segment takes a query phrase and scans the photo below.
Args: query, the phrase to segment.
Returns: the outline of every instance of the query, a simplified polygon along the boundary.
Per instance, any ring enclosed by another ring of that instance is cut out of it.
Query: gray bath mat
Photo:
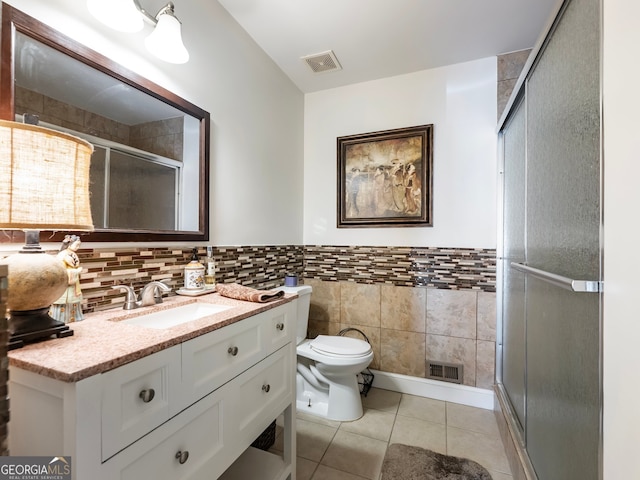
[[[477,463],[467,459],[444,455],[428,450],[417,447],[400,444],[391,444],[388,448],[383,463],[381,480],[492,480],[487,470]]]

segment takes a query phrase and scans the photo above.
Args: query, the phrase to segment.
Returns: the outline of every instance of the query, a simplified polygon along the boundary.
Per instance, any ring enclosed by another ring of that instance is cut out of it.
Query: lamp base
[[[49,307],[39,309],[22,311],[11,311],[9,321],[11,336],[9,340],[8,349],[11,350],[22,347],[26,344],[46,340],[55,335],[56,339],[71,336],[75,333],[66,324],[51,317],[48,313]]]

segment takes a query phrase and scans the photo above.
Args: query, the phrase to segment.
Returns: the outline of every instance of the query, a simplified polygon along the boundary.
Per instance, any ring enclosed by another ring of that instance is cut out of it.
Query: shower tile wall
[[[529,56],[531,49],[527,49],[497,56],[497,81],[498,118],[499,120],[514,88],[520,74]]]
[[[25,113],[37,115],[40,121],[62,126],[80,133],[84,133],[151,152],[169,158],[182,161],[183,157],[183,139],[184,121],[183,117],[179,117],[144,123],[130,126],[46,96],[16,85],[15,94],[15,111],[20,114]]]

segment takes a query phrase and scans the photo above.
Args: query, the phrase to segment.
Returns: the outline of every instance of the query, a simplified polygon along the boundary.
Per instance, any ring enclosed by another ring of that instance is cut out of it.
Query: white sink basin
[[[232,306],[219,305],[204,303],[192,303],[143,315],[119,321],[125,324],[142,326],[157,329],[164,329],[169,328],[191,321],[195,320],[233,308]]]

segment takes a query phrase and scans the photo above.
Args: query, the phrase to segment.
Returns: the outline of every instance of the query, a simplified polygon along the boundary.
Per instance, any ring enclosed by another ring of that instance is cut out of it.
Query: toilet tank
[[[297,306],[297,317],[296,344],[300,344],[305,339],[307,334],[310,305],[310,299],[312,291],[312,287],[307,285],[301,285],[294,287],[285,286],[277,288],[286,293],[298,295]]]

